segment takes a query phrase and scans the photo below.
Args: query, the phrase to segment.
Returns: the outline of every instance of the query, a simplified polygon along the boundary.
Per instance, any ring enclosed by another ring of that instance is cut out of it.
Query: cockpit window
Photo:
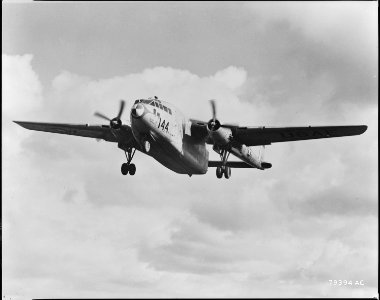
[[[170,114],[172,114],[172,113],[171,109],[167,107],[162,105],[158,99],[153,100],[151,99],[139,99],[135,100],[134,104],[141,103],[148,104],[156,107],[161,109]]]

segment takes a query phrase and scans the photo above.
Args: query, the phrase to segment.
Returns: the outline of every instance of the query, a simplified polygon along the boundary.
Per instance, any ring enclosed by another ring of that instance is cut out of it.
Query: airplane
[[[217,119],[215,100],[210,100],[212,112],[212,117],[208,122],[188,118],[173,105],[154,96],[146,99],[135,100],[130,112],[130,125],[123,124],[121,118],[125,105],[125,101],[121,100],[118,115],[111,119],[97,111],[94,115],[110,122],[106,125],[72,124],[13,121],[26,129],[85,137],[117,143],[117,146],[125,152],[127,162],[122,164],[120,173],[134,175],[137,167],[132,162],[136,149],[152,157],[167,168],[177,173],[191,176],[197,174],[206,174],[209,167],[216,167],[216,177],[220,179],[223,175],[227,179],[231,177],[231,168],[255,168],[261,170],[271,168],[273,164],[263,161],[264,146],[274,143],[358,135],[364,133],[367,129],[367,125],[345,126],[269,127],[243,127],[231,124],[223,124]],[[205,148],[207,144],[212,145],[212,149],[220,155],[220,161],[209,161],[209,151]],[[227,161],[231,153],[241,161]],[[260,153],[254,153],[259,147]]]

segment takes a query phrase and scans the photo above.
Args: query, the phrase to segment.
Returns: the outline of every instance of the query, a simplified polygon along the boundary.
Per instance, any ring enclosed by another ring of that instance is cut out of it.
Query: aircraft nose
[[[131,112],[132,116],[136,118],[140,118],[144,113],[145,110],[143,105],[139,103],[137,104],[136,104],[132,107]]]

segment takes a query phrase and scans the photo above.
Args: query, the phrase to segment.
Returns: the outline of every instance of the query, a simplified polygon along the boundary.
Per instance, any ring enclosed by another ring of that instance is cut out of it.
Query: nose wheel
[[[131,163],[133,157],[135,153],[136,149],[135,149],[129,148],[126,152],[125,150],[125,154],[127,158],[127,163],[123,163],[121,166],[121,172],[123,175],[127,175],[128,173],[133,176],[136,172],[136,168],[135,164]]]

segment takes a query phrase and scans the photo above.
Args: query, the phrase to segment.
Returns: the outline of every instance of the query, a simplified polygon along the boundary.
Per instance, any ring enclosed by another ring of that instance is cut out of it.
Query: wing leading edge
[[[305,140],[337,137],[359,135],[365,132],[367,129],[367,125],[359,125],[355,126],[318,126],[314,127],[310,126],[306,127],[258,127],[254,128],[246,127],[240,127],[234,128],[234,140],[238,141],[248,146],[269,145],[272,143],[283,142],[288,142],[301,140]]]
[[[99,125],[77,124],[51,123],[34,122],[14,121],[14,122],[23,127],[27,129],[32,130],[63,134],[79,136],[107,140],[105,141],[112,142],[120,142],[118,135],[113,134],[110,127],[106,125]],[[123,138],[134,138],[130,127],[124,124],[121,129],[121,134]]]

